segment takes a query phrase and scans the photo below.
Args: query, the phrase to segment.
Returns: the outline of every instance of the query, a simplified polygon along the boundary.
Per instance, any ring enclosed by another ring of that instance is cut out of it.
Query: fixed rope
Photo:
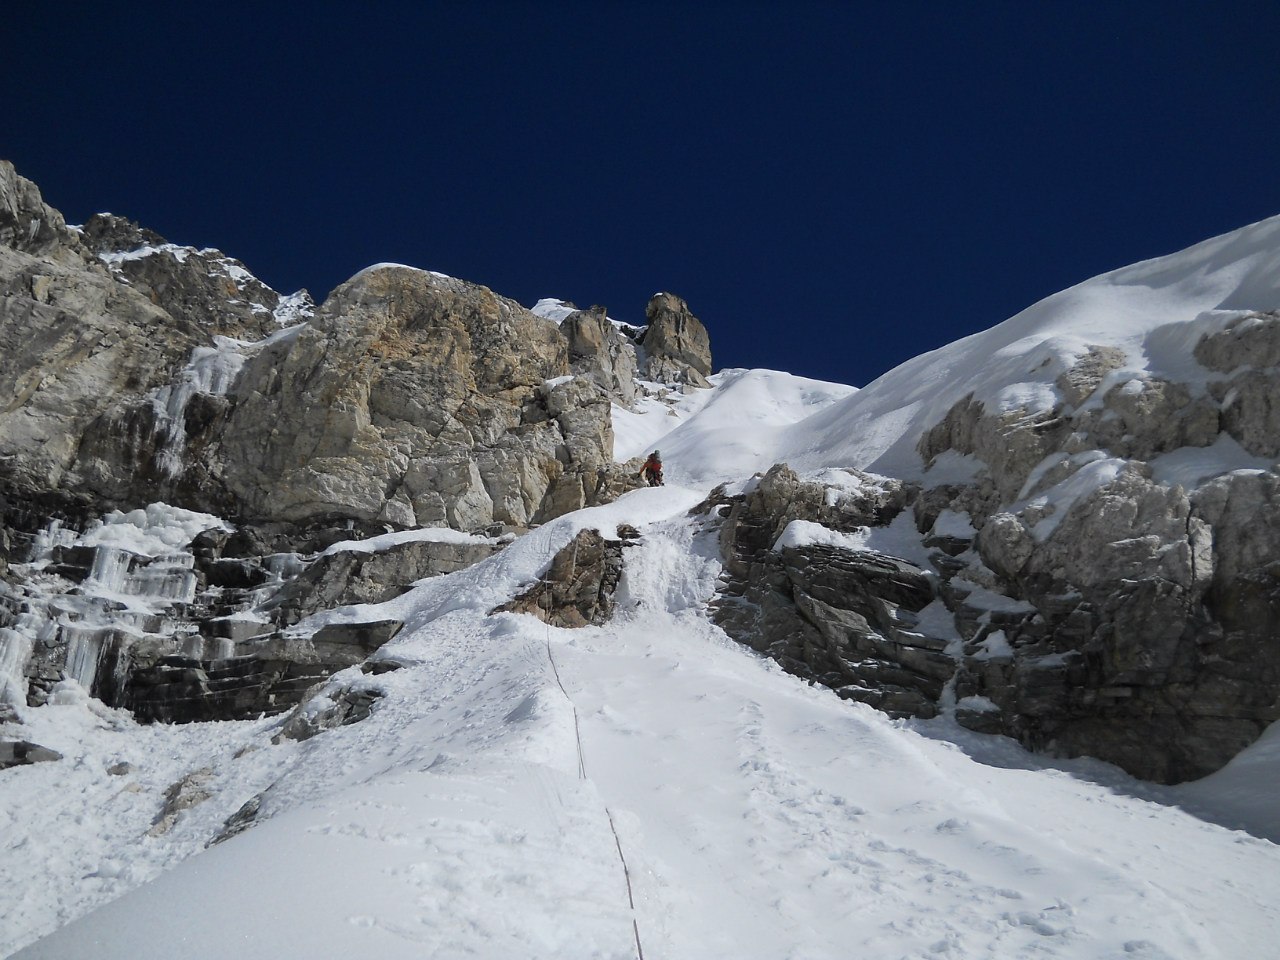
[[[638,926],[638,922],[635,911],[635,905],[629,869],[610,809],[606,806],[606,812],[614,837],[619,859],[622,865],[628,894],[630,908],[632,912],[633,932],[639,960],[644,960],[644,956]]]
[[[580,780],[586,780],[585,757],[578,712],[575,703],[564,685],[552,652],[550,628],[551,608],[551,583],[548,578],[545,582],[544,603],[546,632],[545,641],[547,654],[556,682],[569,704],[573,713],[574,728],[578,759],[578,772]],[[606,805],[605,810],[623,872],[632,919],[633,934],[638,960],[645,960],[635,908],[634,896],[629,869],[611,810]],[[576,566],[578,544],[576,538],[568,582],[572,584]]]

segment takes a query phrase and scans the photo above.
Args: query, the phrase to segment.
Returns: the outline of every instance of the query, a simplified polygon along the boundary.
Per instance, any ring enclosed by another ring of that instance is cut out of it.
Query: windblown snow
[[[1147,373],[1202,387],[1207,374],[1192,357],[1196,341],[1248,313],[1280,309],[1280,217],[1274,217],[1175,253],[1104,274],[1042,300],[1001,324],[904,363],[857,392],[805,421],[776,452],[795,467],[848,466],[905,478],[921,477],[924,468],[914,446],[922,432],[941,420],[953,404],[970,394],[992,410],[1030,413],[1050,409],[1061,398],[1053,382],[1095,343],[1122,348],[1128,363],[1110,373],[1096,395]]]
[[[20,710],[26,733],[66,759],[0,772],[0,952],[23,960],[336,957],[637,958],[1022,958],[1221,960],[1275,956],[1280,917],[1280,746],[1275,729],[1216,775],[1181,787],[1152,787],[1097,761],[1049,761],[1003,739],[966,732],[949,719],[900,722],[806,685],[726,637],[705,613],[720,572],[717,543],[688,512],[718,482],[738,483],[783,458],[808,471],[845,466],[918,477],[915,437],[967,393],[1014,410],[1053,404],[1054,378],[1090,343],[1118,344],[1129,358],[1121,377],[1174,370],[1188,380],[1189,343],[1244,310],[1280,307],[1280,217],[1164,258],[1096,278],[1037,304],[1001,325],[903,365],[861,391],[770,371],[724,370],[710,389],[615,409],[616,460],[661,448],[670,483],[549,522],[472,568],[421,582],[392,602],[327,611],[297,626],[306,631],[331,621],[403,620],[406,628],[376,655],[404,665],[389,673],[340,672],[325,688],[366,687],[382,694],[369,718],[298,743],[272,741],[283,720],[143,727],[65,682],[50,706]],[[554,629],[529,616],[489,612],[534,582],[580,528],[612,534],[624,522],[641,532],[628,550],[613,623],[576,630]],[[915,533],[892,525],[858,543],[906,556]],[[1210,475],[1217,462],[1212,448],[1160,466],[1172,475]],[[231,816],[252,800],[255,826],[206,850]],[[788,542],[823,542],[831,533],[811,524],[787,528]],[[182,793],[193,801],[165,821],[164,800]],[[382,550],[415,534],[396,534],[358,547]],[[1109,468],[1100,460],[1075,475],[1091,483]]]

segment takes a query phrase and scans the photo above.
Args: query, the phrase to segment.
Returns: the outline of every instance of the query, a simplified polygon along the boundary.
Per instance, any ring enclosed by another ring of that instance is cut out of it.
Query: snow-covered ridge
[[[921,477],[923,467],[914,445],[924,431],[940,421],[955,403],[970,394],[990,411],[1035,413],[1052,409],[1063,397],[1053,382],[1093,345],[1115,346],[1124,352],[1125,364],[1110,373],[1096,393],[1150,374],[1202,387],[1207,373],[1191,355],[1197,341],[1248,312],[1280,309],[1280,217],[1274,217],[1171,254],[1104,274],[1040,301],[1005,322],[904,363],[802,425],[779,447],[779,456],[800,467],[847,465],[903,477]]]
[[[192,254],[208,257],[220,256],[221,252],[212,248],[198,249],[192,246],[166,243],[157,245],[145,245],[129,251],[110,251],[98,253],[98,258],[109,266],[116,267],[125,262],[135,261],[158,255],[169,255],[180,263],[185,263]]]
[[[114,270],[118,271],[121,264],[159,255],[166,255],[183,264],[193,255],[201,258],[215,271],[231,279],[238,288],[244,289],[246,285],[262,283],[244,265],[214,248],[198,249],[192,246],[166,243],[155,245],[147,245],[128,251],[110,251],[98,253],[98,258]]]

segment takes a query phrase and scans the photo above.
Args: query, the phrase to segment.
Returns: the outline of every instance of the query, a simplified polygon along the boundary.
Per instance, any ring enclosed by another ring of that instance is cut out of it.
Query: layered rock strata
[[[832,688],[842,697],[868,703],[896,716],[934,716],[944,686],[957,668],[946,641],[920,630],[918,613],[935,600],[933,575],[898,557],[832,542],[806,542],[802,534],[789,543],[788,531],[803,531],[805,523],[843,534],[887,524],[907,509],[915,490],[896,481],[844,471],[846,483],[838,487],[800,478],[785,465],[777,465],[757,481],[747,493],[728,496],[718,490],[699,510],[718,531],[725,573],[713,610],[715,620],[732,637],[772,657],[791,673]]]

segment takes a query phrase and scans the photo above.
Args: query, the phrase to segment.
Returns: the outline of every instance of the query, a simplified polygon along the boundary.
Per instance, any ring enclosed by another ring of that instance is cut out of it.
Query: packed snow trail
[[[1223,832],[1181,814],[1060,775],[981,767],[947,745],[918,739],[874,712],[785,678],[773,664],[744,655],[701,615],[715,578],[714,541],[699,544],[689,521],[678,519],[648,528],[643,545],[629,553],[619,598],[624,622],[611,630],[579,631],[558,654],[562,675],[580,711],[587,772],[618,817],[631,859],[645,864],[636,888],[648,941],[662,932],[667,956],[884,957],[941,955],[971,957],[1227,957],[1263,955],[1271,946],[1265,926],[1244,934],[1229,918],[1244,905],[1231,869],[1216,874],[1221,916],[1211,933],[1202,928],[1211,889],[1201,871],[1218,856]],[[1239,841],[1260,880],[1277,860],[1274,846],[1243,836]],[[1278,916],[1265,893],[1245,909]],[[1172,876],[1155,864],[1180,860]]]
[[[548,523],[474,568],[425,582],[388,604],[329,612],[316,620],[403,617],[406,631],[380,653],[408,666],[377,677],[344,670],[333,682],[375,685],[385,693],[369,719],[285,748],[268,746],[230,761],[260,771],[264,755],[290,760],[262,795],[260,824],[19,952],[14,960],[158,960],[376,955],[382,958],[635,958],[638,926],[647,960],[702,957],[896,960],[916,957],[1209,960],[1268,956],[1280,918],[1280,848],[1062,773],[982,766],[956,748],[797,680],[728,639],[705,618],[718,569],[714,537],[685,514],[702,492],[667,486]],[[601,628],[554,629],[529,616],[487,613],[531,583],[580,528],[597,527],[609,535],[620,521],[640,527],[642,543],[627,550],[615,621]],[[625,851],[636,901],[632,912],[618,848]]]

